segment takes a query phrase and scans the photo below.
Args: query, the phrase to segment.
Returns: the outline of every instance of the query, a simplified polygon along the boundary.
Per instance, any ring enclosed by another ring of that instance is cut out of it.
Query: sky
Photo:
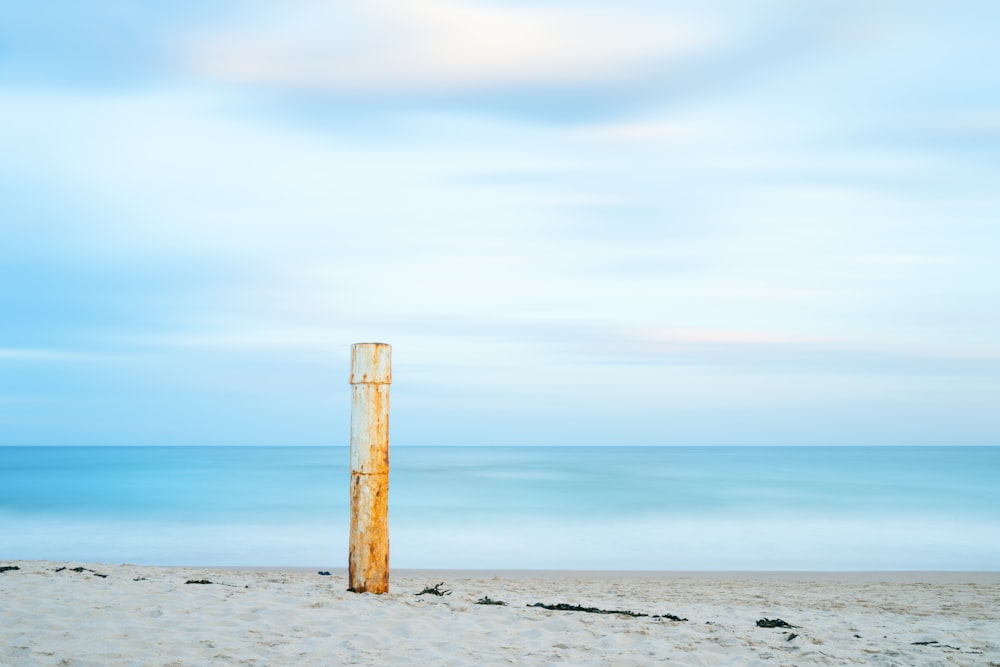
[[[263,1],[0,0],[0,445],[346,445],[349,431],[349,345],[377,340],[393,345],[392,445],[1000,445],[1000,40],[1000,2],[658,0],[495,2],[463,0]]]

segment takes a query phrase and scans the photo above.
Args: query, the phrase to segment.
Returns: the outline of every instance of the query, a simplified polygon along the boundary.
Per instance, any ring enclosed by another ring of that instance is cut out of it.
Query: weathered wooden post
[[[351,514],[349,553],[349,590],[360,593],[366,592],[380,594],[387,593],[389,586],[388,488],[389,482],[389,388],[391,381],[391,346],[383,343],[359,343],[353,345],[350,382],[352,386],[351,434],[350,441],[351,476],[350,482]]]

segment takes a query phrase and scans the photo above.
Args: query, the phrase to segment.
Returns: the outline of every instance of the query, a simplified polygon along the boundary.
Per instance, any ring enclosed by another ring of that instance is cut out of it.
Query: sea
[[[391,452],[389,512],[391,567],[447,569],[838,571],[907,570],[1000,571],[1000,447],[396,447]],[[288,447],[0,447],[0,559],[207,566],[346,567],[349,531],[349,453],[346,447]]]

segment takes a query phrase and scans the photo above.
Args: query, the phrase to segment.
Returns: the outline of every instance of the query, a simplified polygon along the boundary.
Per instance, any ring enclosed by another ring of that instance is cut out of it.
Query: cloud
[[[847,261],[858,264],[877,266],[923,266],[949,264],[956,264],[962,262],[961,258],[923,254],[872,253],[847,256]]]
[[[4,361],[47,362],[51,361],[60,362],[64,361],[75,362],[84,362],[108,360],[121,357],[113,355],[57,349],[31,348],[6,348],[0,347],[0,362]]]
[[[665,364],[768,368],[773,371],[834,372],[881,374],[956,374],[993,376],[1000,375],[1000,350],[993,347],[962,347],[909,345],[898,341],[880,341],[807,335],[777,331],[701,330],[664,330],[626,332],[622,347],[648,362]]]
[[[949,123],[951,129],[960,134],[965,134],[982,139],[1000,139],[1000,108],[993,109],[976,111],[959,114]]]
[[[377,95],[406,93],[422,94],[549,86],[584,86],[640,77],[647,67],[675,62],[705,50],[719,38],[717,29],[702,21],[650,12],[614,10],[589,6],[555,9],[528,5],[508,6],[441,0],[412,3],[401,0],[380,0],[364,3],[331,3],[301,0],[254,25],[199,34],[181,42],[182,58],[196,73],[216,81],[286,87],[312,91]]]
[[[707,131],[705,127],[695,122],[685,121],[654,120],[646,121],[610,123],[571,130],[570,136],[601,141],[644,144],[657,143],[672,143],[692,141],[704,138]]]
[[[331,347],[331,341],[336,340],[340,333],[332,327],[305,326],[296,328],[289,327],[279,328],[256,323],[248,327],[241,328],[233,324],[226,326],[218,326],[213,330],[193,331],[186,331],[182,333],[158,333],[150,335],[142,334],[128,337],[129,342],[137,345],[182,348],[204,348],[231,351],[290,350],[326,350]]]

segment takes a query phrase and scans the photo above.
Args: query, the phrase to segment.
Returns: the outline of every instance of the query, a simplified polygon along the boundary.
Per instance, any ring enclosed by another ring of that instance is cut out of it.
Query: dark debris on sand
[[[210,580],[204,579],[198,580],[189,580],[185,581],[185,584],[210,585],[218,585],[231,587],[235,588],[239,588],[238,585],[216,582]],[[243,588],[249,588],[249,586],[243,586]]]
[[[108,575],[100,573],[88,568],[80,567],[71,568],[63,567],[59,567],[54,570],[54,572],[61,572],[66,570],[78,573],[89,572],[95,576],[101,578],[107,578]]]
[[[911,645],[944,648],[950,649],[961,652],[962,650],[961,648],[941,643],[935,640],[931,640],[929,641],[922,641],[912,642]]]
[[[10,571],[15,571],[20,570],[20,566],[0,566],[0,573],[4,573]]]
[[[552,604],[546,604],[540,603],[529,604],[526,606],[541,608],[556,611],[572,611],[601,614],[614,614],[632,617],[646,617],[656,619],[663,619],[681,622],[689,620],[670,614],[654,615],[626,610],[605,610],[594,607],[586,607],[564,603]]]
[[[507,606],[506,602],[500,600],[496,600],[492,599],[485,595],[484,597],[477,600],[476,604],[481,605]]]
[[[446,590],[441,588],[444,584],[444,582],[441,582],[432,587],[425,587],[421,592],[414,594],[418,596],[428,594],[438,596],[442,596],[449,595],[453,592],[450,590]]]
[[[794,626],[779,618],[770,619],[766,618],[759,619],[756,623],[757,627],[766,628],[797,628],[800,626]]]

